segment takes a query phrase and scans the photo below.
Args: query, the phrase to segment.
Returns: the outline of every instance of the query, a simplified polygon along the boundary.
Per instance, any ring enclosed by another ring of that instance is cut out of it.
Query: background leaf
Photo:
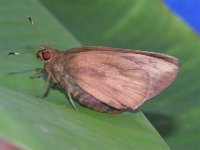
[[[136,148],[141,150],[144,149],[170,149],[157,132],[140,111],[130,112],[125,112],[119,115],[110,115],[90,110],[76,104],[79,111],[75,112],[66,99],[63,93],[57,89],[51,89],[45,99],[40,99],[36,97],[40,91],[44,83],[44,79],[31,80],[29,76],[33,74],[36,68],[41,67],[42,63],[36,60],[34,54],[34,50],[44,43],[38,36],[26,19],[28,15],[33,17],[38,28],[44,35],[50,45],[59,49],[64,49],[79,46],[93,40],[94,43],[97,39],[92,37],[104,30],[103,24],[97,24],[100,20],[94,16],[94,24],[87,24],[83,21],[88,29],[83,32],[87,33],[92,26],[94,33],[90,38],[83,33],[81,22],[79,26],[82,33],[82,37],[78,35],[78,30],[75,34],[72,24],[69,28],[53,12],[50,8],[56,9],[58,13],[64,11],[62,5],[65,5],[65,1],[56,1],[52,3],[42,2],[44,5],[35,0],[21,0],[17,1],[5,0],[0,0],[0,46],[1,61],[0,66],[0,136],[9,140],[25,149],[74,149],[96,149],[131,149]],[[88,15],[99,9],[103,12],[109,8],[100,9],[104,5],[103,1],[97,1],[93,2],[88,1],[83,5],[79,1],[81,13]],[[111,32],[109,29],[105,36],[110,40],[118,32],[119,28],[123,31],[123,26],[119,24],[117,28]],[[5,57],[9,51],[29,52],[27,55]],[[112,2],[107,4],[113,5],[113,9],[110,13],[114,14],[114,9],[120,9],[121,4],[127,5],[122,1],[116,3]],[[136,1],[138,9],[136,12],[130,12],[130,18],[142,8]],[[69,9],[76,10],[73,6],[73,3],[69,2]],[[115,25],[110,22],[110,28]],[[79,15],[73,13],[74,18]],[[126,38],[131,38],[131,33]],[[101,37],[102,41],[108,41]],[[115,16],[116,21],[119,16]],[[107,22],[112,21],[107,18]],[[103,15],[110,14],[107,12]],[[122,41],[118,38],[118,42]],[[130,49],[130,45],[126,47]],[[69,23],[71,18],[69,17]],[[99,34],[99,37],[103,36]]]
[[[102,45],[135,49],[139,49],[162,52],[168,54],[174,55],[180,59],[180,70],[177,80],[172,85],[159,95],[143,105],[142,109],[148,117],[153,123],[165,139],[172,149],[200,149],[199,139],[200,137],[199,123],[200,105],[200,96],[199,89],[200,85],[199,78],[200,74],[199,67],[200,46],[199,37],[190,30],[178,17],[173,15],[163,4],[161,0],[148,1],[150,0],[108,0],[98,0],[92,1],[88,0],[80,1],[68,1],[60,0],[60,3],[52,2],[45,0],[40,0],[47,9],[65,26],[69,29],[71,33],[85,45]]]

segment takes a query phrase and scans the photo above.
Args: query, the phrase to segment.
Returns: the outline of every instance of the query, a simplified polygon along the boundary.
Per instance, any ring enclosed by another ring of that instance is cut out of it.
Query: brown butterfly
[[[43,69],[40,69],[37,74],[44,71],[48,73],[44,89],[43,90],[41,96],[44,96],[48,88],[51,81],[65,89],[68,94],[70,101],[74,108],[76,108],[73,102],[71,95],[73,95],[79,102],[81,104],[87,107],[101,112],[114,113],[118,113],[125,109],[136,109],[145,101],[156,95],[169,85],[176,77],[178,70],[178,59],[174,57],[159,53],[149,52],[137,50],[132,50],[99,46],[86,46],[77,48],[73,48],[66,51],[60,51],[56,49],[46,46],[39,49],[36,53],[36,57],[44,61],[44,65]],[[30,22],[43,40],[46,42],[43,37],[38,31],[31,17],[28,18]],[[11,52],[8,55],[17,55],[23,53]]]
[[[122,110],[130,108],[135,109],[139,107],[143,102],[151,98],[159,93],[171,83],[176,77],[178,70],[178,59],[174,57],[159,53],[149,52],[137,50],[131,50],[99,46],[83,46],[85,47],[73,48],[63,52],[56,49],[48,47],[43,47],[38,50],[36,54],[36,57],[44,61],[44,69],[48,74],[48,75],[44,89],[47,89],[50,81],[52,81],[65,89],[69,96],[70,100],[74,106],[71,96],[72,95],[77,99],[79,103],[87,107],[101,112],[114,113],[118,113]],[[45,93],[45,90],[42,92]]]

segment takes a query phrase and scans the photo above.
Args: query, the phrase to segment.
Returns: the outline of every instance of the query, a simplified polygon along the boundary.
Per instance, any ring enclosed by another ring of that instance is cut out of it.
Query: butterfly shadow
[[[172,116],[167,115],[165,114],[161,114],[149,112],[144,112],[145,115],[148,119],[153,125],[160,134],[161,136],[165,138],[171,135],[176,128],[175,123],[175,121]]]
[[[146,117],[151,123],[154,127],[159,133],[163,138],[165,138],[171,135],[176,128],[175,121],[172,116],[164,114],[155,113],[149,112],[145,111],[147,112],[140,110],[139,108],[134,110],[130,109],[124,110],[123,112],[137,113],[142,111]]]

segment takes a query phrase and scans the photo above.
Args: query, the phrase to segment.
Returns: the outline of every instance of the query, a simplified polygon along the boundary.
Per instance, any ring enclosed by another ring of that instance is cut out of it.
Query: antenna
[[[23,53],[15,52],[9,52],[7,55],[7,56],[14,55],[27,54],[29,52],[21,52]]]
[[[34,29],[38,34],[43,41],[44,41],[45,45],[49,45],[48,44],[45,39],[43,35],[42,36],[41,31],[40,33],[37,27],[35,23],[34,25],[34,22],[30,16],[28,16],[28,19],[29,21],[32,25]]]
[[[43,41],[44,41],[45,45],[49,45],[48,44],[43,36],[39,31],[37,28],[37,27],[34,23],[34,22],[30,16],[28,16],[28,19],[29,21],[32,25],[34,29],[38,34]],[[30,52],[20,52],[22,53],[16,52],[10,52],[6,55],[8,56],[13,55],[17,55],[26,54]]]

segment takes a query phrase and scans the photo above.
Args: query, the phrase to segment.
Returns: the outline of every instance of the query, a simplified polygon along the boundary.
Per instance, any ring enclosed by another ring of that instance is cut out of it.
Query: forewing
[[[73,48],[66,52],[70,53],[74,53],[80,54],[85,52],[90,53],[88,52],[95,53],[104,53],[117,56],[122,57],[135,63],[147,73],[148,73],[150,81],[150,88],[149,95],[147,95],[146,100],[156,95],[160,92],[166,87],[175,79],[178,72],[178,66],[179,62],[177,58],[167,55],[160,53],[150,52],[138,50],[134,50],[117,48],[98,46],[82,46],[84,47],[77,48]]]
[[[89,52],[79,53],[73,56],[68,62],[66,67],[69,73],[77,84],[83,89],[101,101],[111,106],[120,109],[127,108],[135,108],[141,104],[146,98],[150,94],[148,94],[150,86],[150,82],[148,73],[133,61],[127,59],[116,55],[109,52],[103,52]]]

